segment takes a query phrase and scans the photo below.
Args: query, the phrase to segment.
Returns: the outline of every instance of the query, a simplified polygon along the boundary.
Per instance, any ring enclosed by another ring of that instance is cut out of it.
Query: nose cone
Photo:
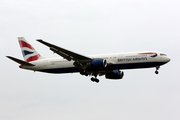
[[[171,59],[168,57],[166,57],[166,62],[169,62]]]

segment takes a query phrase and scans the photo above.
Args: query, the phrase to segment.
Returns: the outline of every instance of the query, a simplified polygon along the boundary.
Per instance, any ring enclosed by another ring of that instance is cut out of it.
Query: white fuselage
[[[106,59],[108,64],[108,66],[103,68],[96,69],[90,68],[86,70],[91,71],[97,70],[95,71],[111,70],[109,71],[116,70],[129,69],[142,68],[146,68],[160,66],[170,61],[170,58],[169,58],[164,54],[160,52],[153,51],[147,52],[139,52],[125,53],[107,54],[99,55],[95,55],[87,56],[94,59],[100,58],[105,59]],[[25,69],[29,69],[29,70],[45,72],[50,73],[68,73],[79,72],[79,71],[73,64],[74,61],[67,61],[66,59],[60,58],[49,58],[45,59],[46,58],[30,62],[31,63],[35,65],[36,66],[22,66],[21,68]]]

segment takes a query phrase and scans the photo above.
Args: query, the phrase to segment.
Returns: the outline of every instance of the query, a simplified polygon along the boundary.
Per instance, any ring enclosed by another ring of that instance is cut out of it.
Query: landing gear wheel
[[[92,76],[91,81],[94,82],[98,83],[99,81],[99,79],[95,78],[94,79]]]
[[[83,70],[79,72],[81,73],[79,74],[87,76],[90,75],[84,70]]]
[[[93,83],[95,80],[95,78],[92,77],[91,80]]]
[[[88,76],[88,73],[85,73],[85,76]]]
[[[99,83],[99,79],[95,79],[95,82],[98,83]]]
[[[156,71],[155,70],[155,74],[158,74],[160,72]]]

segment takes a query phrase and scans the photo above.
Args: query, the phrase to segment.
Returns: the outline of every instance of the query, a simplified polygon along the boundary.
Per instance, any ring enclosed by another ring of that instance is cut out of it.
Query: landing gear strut
[[[79,74],[83,75],[88,76],[88,73],[84,70],[83,70],[79,72],[81,73]]]
[[[155,74],[156,74],[160,73],[158,71],[160,67],[161,66],[156,66],[156,69]]]

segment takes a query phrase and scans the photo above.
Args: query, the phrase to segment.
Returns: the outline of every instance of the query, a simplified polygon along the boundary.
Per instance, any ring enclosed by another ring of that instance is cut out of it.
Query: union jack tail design
[[[36,60],[44,58],[32,47],[24,37],[18,37],[18,39],[21,49],[24,59],[26,62],[36,61]]]

